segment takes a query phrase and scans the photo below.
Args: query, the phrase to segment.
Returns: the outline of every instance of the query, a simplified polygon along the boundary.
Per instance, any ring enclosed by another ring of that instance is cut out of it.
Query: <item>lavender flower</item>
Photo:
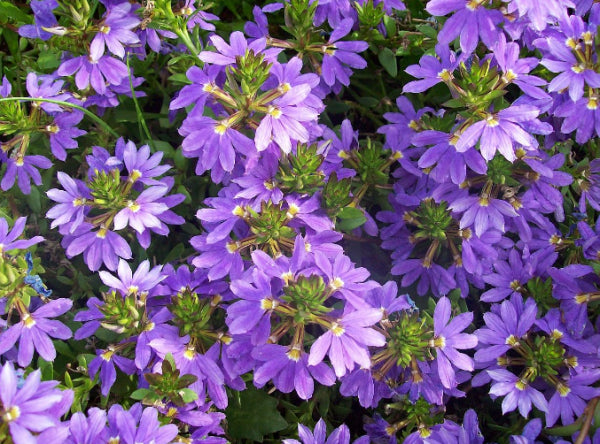
[[[37,168],[46,169],[52,167],[52,162],[44,156],[38,155],[23,155],[19,152],[15,158],[11,157],[6,160],[7,167],[1,182],[0,187],[3,191],[7,191],[11,189],[16,179],[20,190],[25,194],[30,194],[31,190],[31,181],[38,186],[42,184],[42,178]]]
[[[518,408],[519,412],[523,417],[527,418],[533,404],[541,411],[548,413],[548,404],[541,392],[534,388],[524,380],[521,379],[509,371],[501,368],[496,370],[486,370],[494,382],[490,389],[490,394],[496,396],[505,396],[502,402],[502,413],[505,414]]]
[[[72,178],[62,171],[58,171],[57,177],[64,190],[54,188],[47,191],[48,197],[58,203],[46,213],[47,218],[54,219],[51,225],[51,229],[71,222],[69,230],[71,234],[80,226],[89,210],[85,205],[87,201],[92,199],[90,191],[84,182]]]
[[[434,313],[434,334],[433,343],[437,352],[437,365],[440,379],[445,388],[453,388],[456,384],[454,367],[469,371],[473,371],[473,360],[466,355],[457,351],[457,349],[467,349],[474,348],[477,344],[477,336],[461,332],[472,322],[473,314],[469,312],[460,314],[450,321],[451,307],[450,300],[445,297],[441,297],[437,304]]]
[[[15,222],[12,229],[9,233],[8,224],[5,218],[0,218],[0,254],[17,249],[26,249],[44,240],[43,236],[36,236],[28,240],[16,240],[20,237],[24,230],[27,217],[20,217]]]
[[[59,76],[69,76],[75,74],[75,84],[80,90],[84,90],[91,86],[98,94],[105,94],[107,91],[107,83],[114,86],[120,85],[129,74],[127,66],[121,61],[107,55],[103,55],[98,59],[91,59],[86,55],[67,60],[62,63],[56,71]]]
[[[444,23],[444,26],[438,35],[438,42],[446,45],[452,42],[456,37],[460,35],[460,46],[463,52],[470,54],[475,50],[479,37],[488,47],[492,47],[496,43],[498,36],[497,25],[504,20],[500,11],[487,9],[484,5],[487,2],[481,1],[449,0],[430,0],[426,6],[426,10],[431,14],[437,16],[443,16],[455,10],[453,15]]]
[[[284,439],[283,444],[350,444],[350,432],[347,426],[344,424],[332,431],[332,432],[328,437],[326,431],[326,426],[324,420],[321,418],[317,423],[312,433],[309,428],[301,424],[298,424],[298,434],[301,441],[293,439]],[[353,441],[353,444],[368,444],[369,438],[365,436]]]
[[[383,335],[371,328],[382,316],[381,310],[364,308],[360,310],[345,313],[338,319],[331,323],[329,330],[317,338],[311,347],[308,365],[318,365],[328,353],[337,377],[343,377],[347,371],[352,371],[356,362],[361,368],[370,368],[371,362],[368,346],[374,346],[379,347],[385,345],[385,339]]]
[[[53,155],[60,160],[64,161],[66,158],[66,149],[74,149],[78,147],[77,143],[74,139],[88,133],[86,131],[76,128],[83,118],[83,113],[77,110],[73,110],[69,112],[66,111],[59,114],[55,117],[54,122],[44,128],[49,135],[51,149]]]
[[[56,356],[56,351],[50,337],[66,340],[72,336],[71,330],[59,321],[47,318],[60,316],[65,313],[72,307],[73,303],[70,299],[63,298],[61,299],[53,300],[30,313],[25,310],[21,313],[21,321],[9,327],[0,337],[0,355],[9,350],[19,340],[18,355],[18,362],[22,367],[29,365],[33,357],[34,348],[43,359],[52,362]]]
[[[90,56],[92,60],[99,60],[104,54],[106,46],[116,56],[122,58],[126,55],[124,45],[131,45],[139,43],[139,37],[131,30],[140,24],[140,20],[132,11],[132,4],[127,2],[123,2],[113,7],[109,8],[106,15],[99,25],[99,32],[95,35],[90,44]]]
[[[15,444],[29,444],[38,442],[36,438],[32,433],[40,433],[59,425],[61,416],[67,412],[73,399],[73,392],[69,390],[63,391],[56,389],[57,381],[49,381],[41,382],[41,373],[39,369],[34,371],[27,376],[23,385],[19,386],[16,373],[11,362],[6,362],[0,373],[0,422],[8,424],[9,436]],[[55,430],[53,435],[57,437]]]
[[[117,291],[124,297],[131,294],[147,295],[151,297],[156,294],[157,286],[160,282],[166,278],[166,275],[162,274],[160,266],[155,267],[150,270],[150,264],[148,260],[143,261],[132,275],[131,269],[126,261],[120,258],[118,268],[118,279],[110,273],[101,270],[99,274],[104,284]]]

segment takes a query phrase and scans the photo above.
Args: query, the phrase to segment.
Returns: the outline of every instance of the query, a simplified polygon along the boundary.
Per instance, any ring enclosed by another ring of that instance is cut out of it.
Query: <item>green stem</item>
[[[88,110],[78,105],[63,101],[51,99],[30,97],[8,97],[4,98],[0,98],[0,102],[15,101],[21,101],[40,102],[51,103],[80,110],[81,111],[95,122],[107,132],[116,138],[120,137],[109,125],[100,118]]]
[[[144,115],[137,99],[133,83],[133,77],[132,72],[130,68],[130,56],[128,53],[127,60],[127,66],[129,73],[129,83],[133,101],[135,106],[137,119],[138,119],[140,135],[143,132],[147,139],[149,144],[154,148],[151,135],[144,117]]]
[[[191,40],[189,34],[185,28],[183,29],[174,29],[174,31],[177,35],[177,36],[183,40],[183,42],[190,51],[195,57],[199,62],[199,52],[198,50]]]

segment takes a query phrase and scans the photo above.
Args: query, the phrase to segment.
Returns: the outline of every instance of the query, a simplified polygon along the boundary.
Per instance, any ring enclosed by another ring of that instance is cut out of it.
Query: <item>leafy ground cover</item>
[[[0,371],[0,442],[12,444],[49,443],[227,443],[273,442],[313,444],[382,443],[600,443],[599,334],[600,267],[599,46],[600,3],[583,0],[406,0],[291,0],[279,3],[220,0],[31,0],[27,2],[0,1]]]

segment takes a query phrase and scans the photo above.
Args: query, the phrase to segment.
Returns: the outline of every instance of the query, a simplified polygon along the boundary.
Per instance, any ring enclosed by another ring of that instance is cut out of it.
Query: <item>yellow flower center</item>
[[[10,422],[15,420],[19,418],[21,413],[19,407],[17,406],[13,406],[7,410],[2,416],[3,422],[9,423]]]

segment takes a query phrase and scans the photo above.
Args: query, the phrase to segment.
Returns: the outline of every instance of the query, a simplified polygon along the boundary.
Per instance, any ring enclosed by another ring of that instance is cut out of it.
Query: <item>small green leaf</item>
[[[144,388],[142,388],[134,391],[130,396],[133,399],[138,400],[142,400],[149,395],[153,394],[152,390]]]
[[[416,25],[416,29],[425,35],[425,36],[430,38],[434,40],[437,40],[437,32],[434,28],[429,25],[426,24]]]
[[[253,388],[250,388],[239,393],[239,403],[232,402],[226,410],[228,426],[228,436],[235,442],[240,442],[244,439],[256,442],[262,442],[265,435],[282,430],[288,425],[277,409],[278,401],[262,391],[257,390]]]
[[[393,51],[386,47],[381,50],[378,55],[378,59],[381,64],[392,77],[396,77],[398,72],[397,67],[397,62],[396,57]]]
[[[192,390],[187,388],[186,388],[179,390],[179,393],[184,402],[187,404],[194,401],[198,398],[198,394]]]

